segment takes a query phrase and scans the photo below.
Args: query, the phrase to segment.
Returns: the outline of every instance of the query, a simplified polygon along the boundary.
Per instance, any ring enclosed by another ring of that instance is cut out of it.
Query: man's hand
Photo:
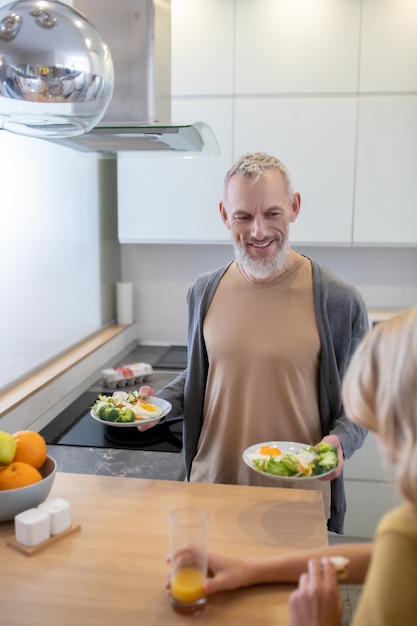
[[[151,396],[155,396],[156,394],[152,387],[148,386],[143,386],[139,388],[139,393],[146,399]],[[140,432],[143,432],[159,424],[159,420],[158,422],[154,422],[150,424],[144,423],[146,424],[138,425],[137,427]]]
[[[146,385],[139,388],[139,394],[145,398],[143,399],[147,399],[150,396],[156,396],[156,393],[152,387]]]

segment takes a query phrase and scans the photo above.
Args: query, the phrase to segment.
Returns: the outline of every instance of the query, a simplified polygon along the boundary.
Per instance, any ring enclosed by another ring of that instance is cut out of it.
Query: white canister
[[[116,320],[118,324],[125,325],[133,324],[133,287],[132,283],[124,283],[118,282],[116,285]]]

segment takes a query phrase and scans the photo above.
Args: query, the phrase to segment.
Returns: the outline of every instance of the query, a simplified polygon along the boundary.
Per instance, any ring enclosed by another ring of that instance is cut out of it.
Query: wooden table
[[[195,505],[207,508],[210,512],[209,549],[231,555],[263,555],[300,548],[327,545],[327,535],[323,511],[321,491],[191,483],[116,477],[57,473],[50,497],[64,498],[72,504],[72,522],[81,524],[81,531],[67,537],[32,556],[21,554],[8,545],[5,540],[14,534],[14,522],[0,523],[0,623],[9,626],[118,626],[173,626],[190,624],[190,619],[209,626],[221,624],[251,626],[255,623],[284,626],[289,623],[287,601],[292,585],[267,585],[218,594],[210,597],[204,614],[194,618],[176,614],[172,609],[164,585],[168,568],[165,560],[168,550],[168,513],[173,507]]]

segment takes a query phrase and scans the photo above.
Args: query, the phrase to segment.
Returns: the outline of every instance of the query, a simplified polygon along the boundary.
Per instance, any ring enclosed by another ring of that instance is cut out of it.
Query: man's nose
[[[251,234],[252,237],[259,240],[262,240],[267,232],[267,226],[262,216],[255,216],[252,223]]]

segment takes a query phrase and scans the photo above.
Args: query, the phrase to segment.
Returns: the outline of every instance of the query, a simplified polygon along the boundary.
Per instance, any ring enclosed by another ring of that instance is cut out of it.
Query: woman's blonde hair
[[[417,306],[375,326],[364,339],[354,354],[346,374],[343,385],[343,401],[346,412],[350,419],[376,433],[383,444],[391,460],[395,462],[397,484],[403,496],[417,506]]]

